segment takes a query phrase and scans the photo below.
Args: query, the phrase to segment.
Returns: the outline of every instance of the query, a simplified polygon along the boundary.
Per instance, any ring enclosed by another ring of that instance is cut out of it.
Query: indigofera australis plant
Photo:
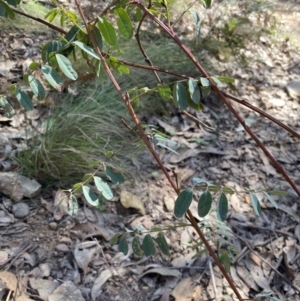
[[[133,233],[132,249],[136,255],[153,255],[155,251],[155,242],[164,254],[169,255],[169,247],[162,231],[177,227],[193,226],[201,241],[193,247],[200,251],[195,256],[200,256],[203,252],[207,251],[221,271],[239,300],[243,300],[238,290],[228,274],[230,266],[230,252],[234,250],[228,242],[228,253],[211,244],[208,239],[208,233],[204,233],[205,224],[199,224],[189,209],[195,190],[201,189],[203,191],[198,200],[198,214],[202,219],[211,211],[214,194],[217,198],[215,227],[220,232],[219,239],[230,235],[230,229],[224,225],[228,210],[228,195],[235,193],[230,187],[219,187],[199,178],[193,178],[193,187],[181,189],[176,178],[167,171],[153,147],[153,143],[147,134],[132,105],[142,95],[155,92],[165,101],[170,101],[184,114],[191,115],[185,110],[189,107],[200,111],[203,107],[202,98],[213,92],[220,98],[245,130],[263,151],[300,197],[300,192],[287,173],[248,126],[230,101],[234,101],[257,112],[280,126],[299,139],[299,134],[273,117],[245,101],[225,93],[220,90],[226,83],[233,83],[234,79],[228,77],[212,76],[207,73],[191,51],[175,33],[174,26],[179,20],[172,20],[166,0],[145,2],[136,0],[113,0],[94,20],[87,20],[79,1],[75,0],[78,14],[58,5],[45,16],[45,20],[38,19],[16,9],[21,0],[0,0],[0,15],[12,18],[19,13],[45,25],[61,34],[59,39],[51,41],[42,47],[42,59],[30,64],[28,73],[24,77],[24,83],[32,90],[34,101],[21,88],[20,83],[13,84],[6,95],[0,95],[0,103],[8,116],[14,115],[14,108],[7,96],[9,93],[16,97],[23,110],[32,110],[35,102],[45,97],[47,89],[55,89],[59,91],[76,81],[89,79],[102,80],[106,75],[111,81],[128,110],[137,130],[137,136],[143,141],[178,196],[175,202],[174,214],[176,218],[186,217],[187,223],[180,222],[175,226],[156,226],[149,232],[159,232],[155,239],[148,233]],[[193,77],[175,72],[153,64],[142,44],[140,36],[142,25],[145,20],[149,20],[158,26],[184,53],[183,59],[190,60],[199,72],[199,76]],[[109,166],[109,159],[122,149],[109,153],[106,162],[102,162],[94,173],[85,175],[82,181],[69,190],[69,214],[74,215],[78,209],[76,194],[82,192],[87,202],[94,206],[99,206],[103,199],[111,199],[113,195],[110,185],[96,174],[101,168],[113,184],[120,184],[125,180],[120,173]],[[130,68],[137,68],[153,73],[157,81],[156,87],[135,87],[123,92],[121,83],[114,74],[125,76],[130,73]],[[123,60],[110,54],[110,49],[118,46],[119,35],[131,44],[135,43],[133,35],[145,60],[146,64],[140,64]],[[276,207],[272,194],[283,194],[279,191],[260,191],[245,188],[245,193],[249,194],[255,213],[260,216],[261,208],[256,193],[263,192],[271,203]],[[120,251],[128,253],[127,237],[132,233],[120,234],[112,237],[111,244],[118,243]],[[200,17],[190,4],[188,9],[182,12],[180,18],[191,12],[196,25],[196,34],[200,36]],[[78,72],[75,67],[78,60],[86,62],[87,72]],[[161,80],[160,74],[169,74],[178,79],[170,83]],[[208,0],[199,0],[207,10],[213,4]],[[60,18],[61,28],[50,23],[56,18]],[[93,180],[95,189],[90,184]],[[164,139],[156,134],[156,138]]]

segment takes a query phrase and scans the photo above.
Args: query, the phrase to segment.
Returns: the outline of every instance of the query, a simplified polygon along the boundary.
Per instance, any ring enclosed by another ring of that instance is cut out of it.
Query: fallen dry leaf
[[[96,252],[99,251],[100,247],[98,243],[94,241],[86,241],[88,242],[78,243],[76,244],[74,252],[74,256],[77,264],[83,271],[84,273],[84,277],[86,274],[88,265],[92,260]]]
[[[83,297],[82,296],[81,292],[71,281],[67,281],[62,284],[48,297],[48,301],[75,301],[73,300],[80,301],[85,301]]]
[[[59,285],[59,283],[54,281],[50,280],[35,278],[30,278],[29,281],[32,288],[37,290],[39,294],[39,297],[46,301],[48,300],[49,295],[51,295]]]
[[[193,285],[192,280],[190,277],[182,279],[177,285],[176,285],[171,294],[175,299],[177,301],[188,301],[192,300],[193,289]]]
[[[142,215],[145,215],[146,213],[144,206],[140,198],[140,197],[137,196],[127,191],[123,190],[121,193],[120,198],[121,204],[126,208],[134,208],[139,210]]]

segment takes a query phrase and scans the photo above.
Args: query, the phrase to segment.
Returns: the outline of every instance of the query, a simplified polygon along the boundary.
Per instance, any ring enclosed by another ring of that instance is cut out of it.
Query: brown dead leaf
[[[20,284],[18,284],[18,280],[16,276],[13,273],[5,271],[1,271],[3,272],[0,272],[0,278],[5,284],[8,289],[15,292],[14,296],[16,301],[33,301],[33,300],[26,296],[27,295],[23,292],[20,292]]]
[[[192,157],[196,157],[202,151],[199,149],[189,149],[185,151],[178,156],[179,155],[172,155],[170,159],[170,163],[175,164],[176,164],[187,159]]]
[[[134,208],[139,210],[142,215],[145,215],[146,213],[143,202],[141,201],[140,197],[137,196],[127,191],[123,190],[121,193],[120,198],[121,204],[126,208]]]
[[[56,192],[54,200],[55,211],[54,209],[54,219],[58,221],[59,219],[60,221],[63,216],[68,214],[68,196],[60,189]]]
[[[87,270],[88,265],[92,260],[93,258],[95,253],[99,251],[100,247],[98,243],[94,241],[86,241],[88,242],[78,243],[76,244],[74,252],[74,256],[77,264],[83,271],[85,277]]]
[[[49,301],[75,301],[73,300],[80,301],[85,301],[83,297],[82,296],[81,291],[70,281],[66,281],[57,288],[55,290],[48,298]]]
[[[3,265],[6,261],[8,258],[8,253],[4,251],[0,251],[0,265]]]
[[[102,291],[101,290],[102,286],[106,283],[106,281],[112,277],[112,272],[108,269],[101,271],[99,275],[96,279],[93,285],[91,292],[91,297],[93,301],[95,301],[97,297],[101,294]]]
[[[118,275],[117,276],[121,277],[125,276],[128,271],[126,269],[122,268],[118,268],[116,269],[108,269],[101,271],[99,275],[95,281],[92,288],[91,293],[92,300],[95,301],[97,297],[101,294],[102,290],[101,289],[102,287],[107,281],[109,279],[114,275],[114,276]]]
[[[190,277],[182,279],[177,285],[176,285],[171,294],[175,299],[177,301],[188,301],[192,300],[193,286],[192,280]]]

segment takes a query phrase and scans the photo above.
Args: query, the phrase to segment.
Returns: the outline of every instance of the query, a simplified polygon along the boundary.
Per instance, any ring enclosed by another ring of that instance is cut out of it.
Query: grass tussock
[[[18,154],[16,158],[24,173],[42,181],[57,180],[63,180],[66,182],[81,179],[84,173],[90,172],[99,166],[100,162],[107,160],[106,153],[120,150],[120,152],[112,159],[106,163],[124,173],[129,173],[134,167],[131,162],[132,152],[130,148],[130,142],[135,139],[134,135],[124,126],[121,120],[122,118],[126,119],[127,112],[116,91],[111,85],[107,83],[100,87],[91,86],[80,93],[80,95],[75,97],[67,96],[60,100],[60,104],[57,104],[43,123],[43,135],[38,134],[31,144],[32,146]]]

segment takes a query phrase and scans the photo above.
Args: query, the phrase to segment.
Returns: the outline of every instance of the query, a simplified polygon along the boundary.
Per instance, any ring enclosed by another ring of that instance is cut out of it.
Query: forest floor
[[[18,300],[59,300],[144,301],[157,300],[166,301],[237,300],[229,285],[207,254],[193,258],[200,248],[191,248],[198,242],[196,233],[191,227],[173,228],[164,232],[170,247],[170,258],[159,251],[152,257],[136,257],[130,247],[127,255],[118,252],[118,246],[110,246],[109,241],[114,235],[129,230],[150,230],[154,225],[163,228],[176,225],[173,211],[176,194],[150,158],[143,153],[135,162],[143,173],[143,181],[139,177],[114,188],[115,195],[103,212],[81,203],[78,215],[73,217],[66,214],[66,203],[61,204],[61,210],[54,206],[62,199],[63,193],[59,188],[54,192],[43,186],[40,198],[22,200],[30,207],[30,214],[22,219],[16,218],[5,204],[8,198],[2,195],[0,213],[0,280],[6,284],[0,293],[0,300],[9,300],[8,290],[22,292]],[[273,296],[281,300],[300,301],[300,209],[299,197],[217,97],[209,96],[204,102],[205,110],[195,113],[197,118],[214,130],[209,129],[179,113],[168,116],[148,116],[149,120],[172,138],[180,146],[178,155],[166,150],[158,150],[165,166],[176,175],[182,188],[191,187],[194,176],[215,184],[230,187],[238,193],[229,196],[229,214],[224,224],[232,230],[225,237],[227,242],[220,243],[220,251],[227,250],[231,255],[230,275],[243,298],[261,300],[269,300]],[[247,44],[244,54],[247,60],[246,66],[237,60],[226,60],[222,51],[212,57],[207,50],[199,50],[200,60],[210,60],[214,70],[218,70],[220,74],[233,77],[237,82],[225,91],[245,100],[281,121],[300,133],[300,1],[282,1],[272,0],[266,14],[261,16],[267,24],[276,18],[276,34],[262,36],[254,43]],[[297,139],[269,120],[252,111],[234,103],[242,117],[287,172],[296,185],[300,189],[300,145]],[[209,224],[209,229],[203,228],[213,247],[217,245],[219,225],[214,214],[210,214],[204,219],[198,217],[197,204],[201,191],[195,191],[191,211],[196,219]],[[244,194],[244,188],[287,191],[288,195],[273,195],[278,206],[277,210],[264,193],[256,193],[262,208],[262,216],[256,216],[248,194]],[[20,123],[2,116],[0,129],[1,145],[6,151],[3,162],[7,159],[7,148],[3,141],[12,141],[23,128]],[[29,51],[39,53],[35,37],[10,34],[9,42],[19,55]],[[0,76],[2,90],[11,80],[12,69],[16,69],[16,64],[1,63],[0,70],[9,70]],[[0,49],[7,49],[7,35],[4,31],[0,33]]]

